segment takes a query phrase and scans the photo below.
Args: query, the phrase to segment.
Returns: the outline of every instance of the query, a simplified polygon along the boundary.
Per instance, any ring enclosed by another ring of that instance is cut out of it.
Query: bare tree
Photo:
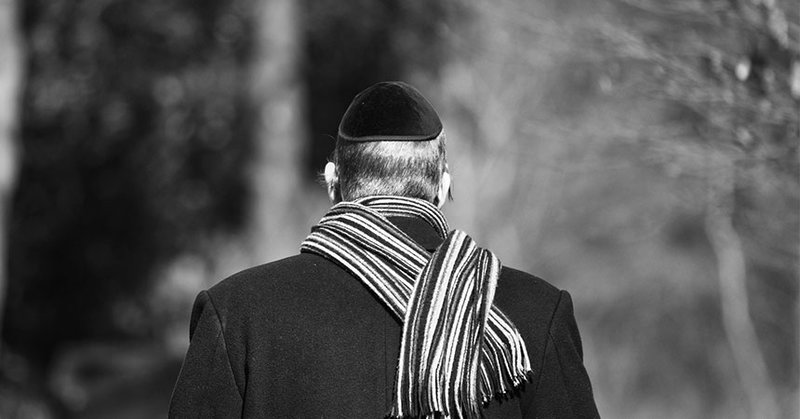
[[[748,288],[747,255],[734,219],[738,208],[737,195],[772,184],[781,183],[785,196],[797,198],[799,192],[796,152],[798,134],[797,91],[797,58],[800,54],[798,23],[789,21],[779,1],[735,1],[728,4],[688,0],[666,3],[644,0],[623,0],[623,4],[650,16],[675,22],[684,22],[684,36],[655,42],[644,33],[621,25],[595,25],[600,38],[613,44],[613,50],[626,60],[652,66],[661,72],[663,82],[638,84],[652,96],[688,109],[700,122],[696,125],[701,132],[697,139],[705,144],[687,148],[684,139],[665,132],[655,133],[652,139],[662,154],[666,148],[682,172],[705,179],[709,189],[700,202],[705,202],[705,231],[716,257],[722,319],[738,375],[750,409],[750,417],[775,418],[780,415],[779,401],[768,373],[767,362],[751,315]],[[790,207],[780,228],[792,229],[797,217]]]
[[[705,229],[717,259],[718,280],[722,304],[721,305],[723,323],[733,354],[734,362],[747,397],[751,418],[779,418],[778,404],[768,373],[765,357],[760,347],[756,330],[750,316],[750,305],[747,288],[746,256],[739,234],[734,227],[733,216],[735,204],[736,169],[730,160],[724,157],[719,161],[708,165],[708,184],[709,190],[707,204]]]

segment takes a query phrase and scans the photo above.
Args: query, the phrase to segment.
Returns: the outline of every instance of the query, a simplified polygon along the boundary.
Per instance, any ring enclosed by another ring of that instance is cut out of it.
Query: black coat
[[[169,418],[383,418],[390,408],[401,335],[401,324],[363,284],[337,265],[317,255],[302,254],[245,270],[200,293],[195,303],[191,319],[190,346],[173,393],[169,413]],[[532,275],[504,266],[499,280],[494,302],[516,325],[527,345],[534,376],[519,397],[502,402],[492,401],[484,411],[488,418],[593,418],[598,416],[589,379],[583,364],[582,346],[569,294]],[[429,225],[417,219],[393,218],[394,223],[427,249],[433,249],[442,241]]]

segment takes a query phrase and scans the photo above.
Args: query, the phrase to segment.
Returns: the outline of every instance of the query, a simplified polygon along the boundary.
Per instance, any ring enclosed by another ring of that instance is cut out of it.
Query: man
[[[582,360],[582,348],[569,294],[532,275],[506,267],[489,251],[478,247],[464,232],[450,231],[440,209],[448,196],[451,182],[445,155],[445,136],[440,119],[429,102],[414,88],[400,81],[375,84],[356,96],[341,121],[333,159],[325,168],[325,179],[334,205],[304,241],[299,255],[245,270],[200,293],[192,313],[189,349],[172,397],[169,417],[409,418],[426,417],[479,418],[598,418],[591,387]]]

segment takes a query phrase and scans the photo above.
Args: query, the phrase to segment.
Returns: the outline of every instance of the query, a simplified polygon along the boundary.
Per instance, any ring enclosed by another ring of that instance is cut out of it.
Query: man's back
[[[191,345],[173,396],[169,417],[383,417],[390,410],[403,325],[369,289],[347,271],[331,261],[315,254],[302,253],[292,257],[243,271],[221,282],[198,297],[192,317]],[[597,417],[590,384],[583,365],[581,344],[569,295],[538,278],[514,269],[504,268],[499,279],[494,302],[514,323],[525,341],[534,375],[518,396],[503,402],[493,401],[484,409],[487,417],[508,418]],[[433,250],[442,240],[428,224],[415,218],[393,218],[392,222],[426,249]]]

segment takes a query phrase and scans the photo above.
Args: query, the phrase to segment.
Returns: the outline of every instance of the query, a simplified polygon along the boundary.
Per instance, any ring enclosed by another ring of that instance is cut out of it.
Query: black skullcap
[[[339,138],[354,142],[387,141],[425,141],[434,139],[442,132],[442,123],[433,107],[418,90],[404,82],[380,82],[369,87],[355,97],[343,116],[339,126],[338,134]]]

